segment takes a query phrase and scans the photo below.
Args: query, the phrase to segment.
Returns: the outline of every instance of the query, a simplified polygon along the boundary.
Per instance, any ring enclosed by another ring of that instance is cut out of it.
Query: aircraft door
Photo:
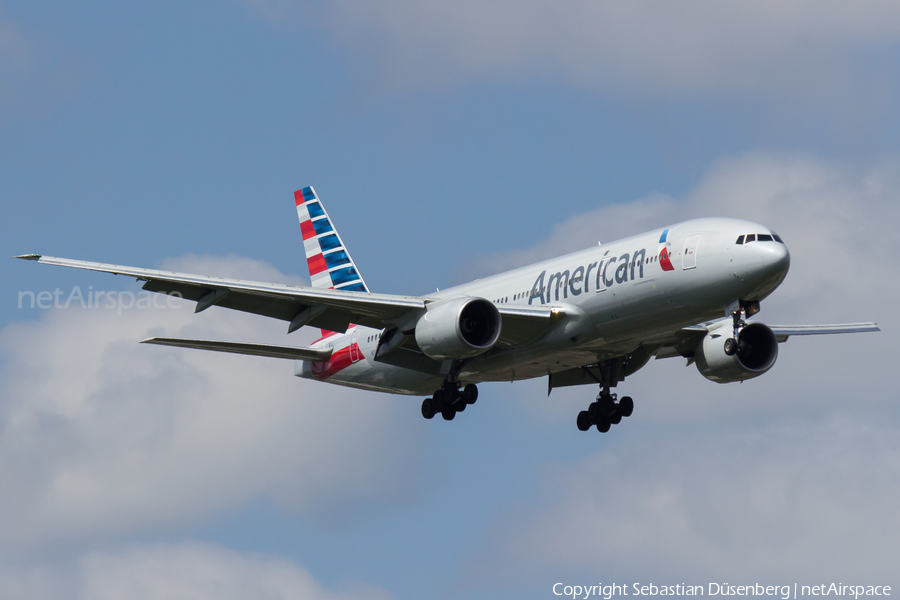
[[[688,237],[685,243],[683,258],[683,270],[692,269],[696,267],[696,256],[701,236],[699,233]]]
[[[358,362],[360,358],[360,355],[358,343],[359,334],[359,330],[357,327],[352,335],[351,339],[350,348],[350,352],[351,362],[354,363]]]

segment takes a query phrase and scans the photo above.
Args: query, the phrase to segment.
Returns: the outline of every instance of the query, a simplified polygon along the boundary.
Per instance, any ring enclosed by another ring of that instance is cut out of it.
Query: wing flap
[[[149,344],[232,353],[246,355],[297,360],[298,359],[314,361],[325,360],[331,356],[333,348],[306,348],[250,343],[198,340],[171,338],[150,338],[140,342]]]

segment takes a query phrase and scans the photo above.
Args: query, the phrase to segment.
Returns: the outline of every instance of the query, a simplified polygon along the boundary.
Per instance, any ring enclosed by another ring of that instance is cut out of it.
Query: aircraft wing
[[[881,331],[876,323],[855,323],[851,324],[815,325],[769,325],[775,334],[778,341],[783,342],[787,340],[789,336],[822,335],[829,334],[857,333],[864,332],[877,332]]]
[[[284,284],[266,283],[222,278],[43,256],[34,254],[16,257],[46,264],[131,276],[144,283],[143,290],[171,294],[180,294],[183,298],[197,302],[196,313],[214,305],[291,322],[289,332],[306,325],[343,333],[351,322],[377,328],[383,328],[386,321],[402,317],[412,310],[423,309],[426,303],[422,298],[405,296],[311,288]]]
[[[144,282],[143,290],[169,294],[178,294],[185,299],[197,302],[195,313],[214,305],[282,320],[290,323],[288,332],[294,331],[304,325],[308,325],[332,331],[344,332],[353,323],[380,329],[391,323],[401,320],[412,311],[423,310],[427,301],[419,297],[336,290],[222,278],[44,256],[33,254],[15,257],[45,264],[130,276]],[[503,322],[500,345],[507,346],[524,343],[545,333],[562,313],[548,307],[499,306]]]
[[[686,327],[658,339],[648,340],[645,345],[658,348],[655,352],[656,358],[666,358],[678,356],[683,356],[691,357],[697,344],[709,330],[722,326],[730,328],[731,318],[722,320]],[[871,332],[877,332],[881,331],[875,322],[863,323],[816,325],[768,325],[775,335],[778,342],[783,343],[791,336],[837,334]]]

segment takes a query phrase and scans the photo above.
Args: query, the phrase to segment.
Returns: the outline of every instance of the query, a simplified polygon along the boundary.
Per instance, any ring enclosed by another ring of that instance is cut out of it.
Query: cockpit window
[[[738,236],[736,243],[738,245],[759,241],[757,242],[777,242],[783,244],[785,244],[778,235],[774,234],[749,234]]]

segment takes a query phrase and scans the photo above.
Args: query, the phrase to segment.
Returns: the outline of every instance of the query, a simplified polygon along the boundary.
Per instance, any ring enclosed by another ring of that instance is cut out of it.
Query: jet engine
[[[769,370],[776,361],[778,353],[778,343],[774,332],[767,326],[761,323],[751,323],[741,329],[736,340],[730,337],[727,325],[708,332],[695,350],[695,361],[701,374],[708,379],[720,383],[726,383],[747,380],[761,375]]]
[[[415,330],[415,339],[420,349],[429,357],[437,360],[470,358],[485,352],[494,346],[499,337],[501,329],[501,316],[495,305],[484,298],[464,297],[430,304],[426,313],[418,320]]]

